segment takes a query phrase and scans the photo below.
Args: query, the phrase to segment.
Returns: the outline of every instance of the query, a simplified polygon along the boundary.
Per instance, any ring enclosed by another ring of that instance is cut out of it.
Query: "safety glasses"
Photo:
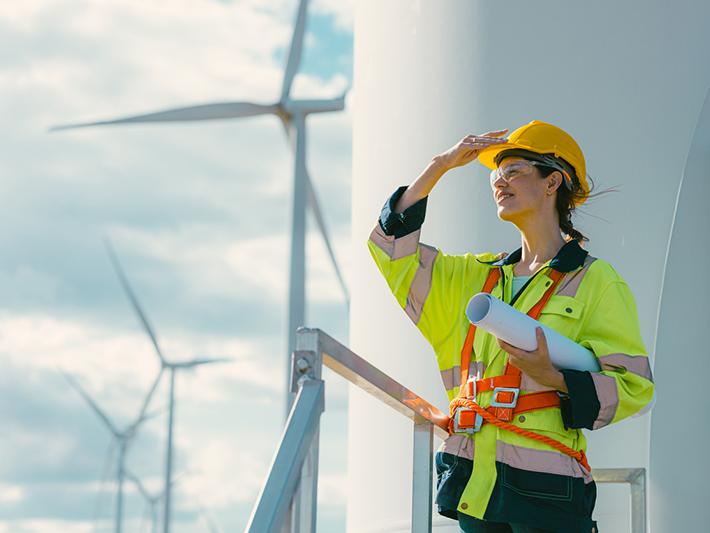
[[[521,160],[512,162],[503,167],[498,167],[490,172],[490,182],[492,186],[496,182],[498,178],[502,178],[506,183],[510,183],[513,179],[527,174],[531,171],[533,166],[553,168],[560,171],[565,178],[564,183],[567,188],[571,190],[571,179],[568,173],[558,165],[528,160]]]

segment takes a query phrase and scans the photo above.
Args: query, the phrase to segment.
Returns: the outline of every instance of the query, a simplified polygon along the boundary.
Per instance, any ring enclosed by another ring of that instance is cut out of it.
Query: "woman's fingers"
[[[500,347],[507,351],[510,350],[510,352],[509,353],[514,351],[518,348],[516,348],[499,338],[497,338],[498,343]]]
[[[488,133],[478,135],[472,134],[467,135],[465,138],[480,138],[497,139],[496,135],[497,136],[504,134],[503,133],[507,131],[507,129],[503,129],[505,130],[500,130],[493,132],[486,132]]]
[[[484,134],[482,135],[488,137],[494,136],[498,136],[509,130],[506,127],[505,129],[492,131],[491,131]]]
[[[507,138],[486,137],[478,136],[468,136],[461,140],[466,141],[470,141],[490,143],[495,143],[506,142]]]
[[[499,144],[508,142],[507,138],[486,137],[476,136],[470,136],[463,139],[462,138],[462,142],[475,142],[481,144]]]
[[[537,328],[536,326],[536,334],[538,341],[546,346],[546,339],[545,334],[543,328],[538,326]]]

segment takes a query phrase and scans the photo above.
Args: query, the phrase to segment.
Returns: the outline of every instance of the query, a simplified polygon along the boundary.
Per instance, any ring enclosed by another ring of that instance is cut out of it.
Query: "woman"
[[[572,226],[571,212],[591,196],[582,151],[570,135],[554,125],[535,120],[504,137],[507,129],[466,136],[449,150],[434,157],[425,170],[411,185],[399,187],[385,204],[368,241],[370,252],[399,304],[434,349],[444,385],[452,405],[450,435],[436,453],[438,513],[457,520],[462,532],[597,532],[592,516],[597,489],[585,456],[586,440],[580,428],[595,430],[638,413],[652,401],[653,381],[639,326],[635,299],[628,285],[610,263],[591,256],[579,244],[588,239]],[[499,219],[513,223],[521,233],[521,246],[511,253],[450,255],[419,241],[429,193],[448,170],[478,160],[491,169],[490,183]],[[584,372],[553,367],[541,327],[537,331],[538,348],[526,352],[471,326],[464,313],[469,297],[485,290],[592,351],[599,361],[601,372]]]

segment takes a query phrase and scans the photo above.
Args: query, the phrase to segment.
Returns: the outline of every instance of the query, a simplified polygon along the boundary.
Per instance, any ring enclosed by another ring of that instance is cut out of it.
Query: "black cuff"
[[[590,372],[567,369],[561,370],[568,389],[568,394],[560,394],[560,406],[562,418],[566,429],[575,428],[582,428],[593,429],[593,425],[599,414],[600,406],[595,387]]]
[[[400,238],[421,228],[425,218],[426,207],[428,197],[424,197],[406,209],[401,213],[395,213],[394,208],[397,202],[408,187],[405,185],[399,187],[390,197],[384,205],[381,211],[379,222],[380,226],[386,235],[392,235],[396,238]]]

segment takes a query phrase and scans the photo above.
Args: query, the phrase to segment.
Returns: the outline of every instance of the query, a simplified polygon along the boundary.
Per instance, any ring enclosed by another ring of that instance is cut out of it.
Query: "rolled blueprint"
[[[478,293],[469,300],[466,310],[466,314],[470,322],[510,344],[523,350],[532,351],[537,348],[536,327],[542,327],[546,338],[551,361],[556,368],[596,372],[600,370],[598,360],[592,352],[552,329],[497,298],[487,293]]]

